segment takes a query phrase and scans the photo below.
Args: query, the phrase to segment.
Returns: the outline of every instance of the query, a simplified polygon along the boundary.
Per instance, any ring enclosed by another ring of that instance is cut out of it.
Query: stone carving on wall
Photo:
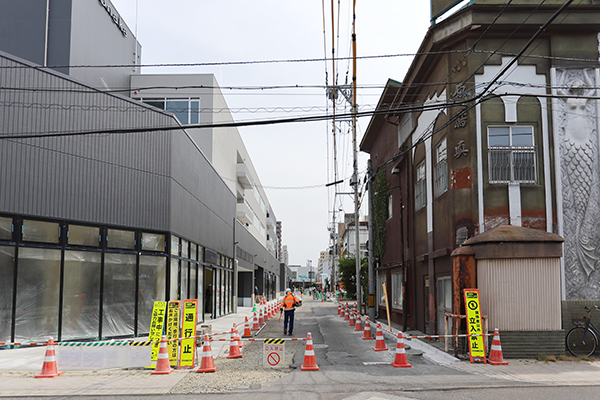
[[[600,223],[600,175],[598,145],[598,126],[595,100],[569,97],[556,99],[556,108],[557,126],[562,189],[563,209],[564,260],[565,264],[566,296],[567,300],[600,299]],[[595,71],[591,69],[556,69],[556,78],[557,94],[562,95],[592,96],[596,94]]]

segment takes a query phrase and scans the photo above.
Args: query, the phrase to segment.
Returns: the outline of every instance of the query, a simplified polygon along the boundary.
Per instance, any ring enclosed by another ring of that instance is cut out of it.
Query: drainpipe
[[[45,67],[47,66],[48,48],[49,26],[49,20],[50,4],[50,0],[46,0],[46,10],[45,31],[45,36],[44,51],[44,55],[43,66]]]

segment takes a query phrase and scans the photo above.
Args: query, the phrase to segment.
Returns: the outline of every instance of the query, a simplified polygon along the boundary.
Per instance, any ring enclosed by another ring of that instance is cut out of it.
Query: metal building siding
[[[477,260],[477,281],[480,294],[482,314],[489,316],[489,329],[497,328],[501,330],[557,330],[561,328],[560,258],[520,258],[518,259],[483,259]]]
[[[0,147],[3,156],[0,162],[0,210],[29,215],[164,230],[169,226],[170,132],[147,132],[136,134],[120,134],[1,140]],[[77,131],[147,126],[171,126],[176,123],[170,115],[154,112],[148,112],[148,108],[123,97],[102,93],[55,73],[26,68],[19,62],[0,56],[0,65],[17,67],[0,69],[0,85],[22,88],[46,88],[71,90],[67,92],[10,90],[0,90],[0,135]]]

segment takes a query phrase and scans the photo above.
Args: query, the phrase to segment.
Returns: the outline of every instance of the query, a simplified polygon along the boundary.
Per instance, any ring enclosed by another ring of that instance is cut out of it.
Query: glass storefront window
[[[96,227],[92,227],[76,225],[69,225],[68,230],[68,245],[77,245],[90,246],[99,247],[100,229]]]
[[[102,319],[102,337],[109,337],[129,335],[134,335],[135,297],[135,278],[136,256],[132,254],[120,254],[106,253],[104,264],[103,318]]]
[[[181,257],[185,258],[189,258],[189,246],[188,248],[189,242],[186,240],[181,239]]]
[[[58,338],[58,328],[61,250],[30,248],[20,248],[18,261],[19,271],[17,278],[15,341],[22,342],[46,340],[50,337]]]
[[[192,243],[190,246],[190,259],[194,260],[198,260],[197,251],[198,247],[197,245]]]
[[[99,330],[101,264],[101,252],[65,251],[63,295],[61,340],[94,338],[98,337]]]
[[[14,273],[14,247],[0,246],[0,342],[11,342],[12,311],[13,297]]]
[[[170,281],[169,300],[180,300],[179,293],[179,260],[172,257],[170,264]]]
[[[179,256],[179,241],[180,239],[176,236],[172,236],[171,239],[171,249],[170,254],[177,256]]]
[[[403,293],[404,287],[403,289],[402,274],[400,273],[395,273],[391,275],[392,279],[392,284],[391,303],[393,308],[402,309],[403,307]]]
[[[12,240],[12,218],[8,218],[0,217],[0,240]]]
[[[190,283],[189,285],[190,289],[189,298],[192,299],[198,299],[197,294],[197,286],[198,288],[197,279],[197,273],[198,265],[194,263],[190,263]]]
[[[165,251],[165,236],[161,234],[147,233],[142,233],[142,250],[149,251]]]
[[[204,262],[204,247],[198,246],[198,261],[203,262]]]
[[[166,301],[166,273],[167,257],[140,256],[138,299],[138,335],[149,334],[153,306],[155,301]]]
[[[204,268],[202,265],[198,265],[197,276],[197,288],[198,310],[198,321],[204,321],[204,312],[205,308],[204,304]]]
[[[135,232],[131,231],[127,231],[112,229],[108,229],[107,236],[107,245],[109,248],[128,249],[135,249]]]
[[[59,242],[59,224],[57,223],[44,222],[40,221],[24,220],[23,223],[23,240],[26,241],[38,242],[57,243]]]
[[[189,298],[188,295],[188,286],[189,262],[185,261],[181,261],[180,276],[180,300],[184,300]]]

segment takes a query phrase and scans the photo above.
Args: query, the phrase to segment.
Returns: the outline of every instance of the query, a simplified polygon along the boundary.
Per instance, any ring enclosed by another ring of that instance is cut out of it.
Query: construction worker
[[[280,306],[280,313],[285,313],[284,320],[284,329],[283,333],[288,335],[288,324],[289,326],[289,334],[291,337],[293,333],[294,319],[294,314],[295,308],[298,304],[294,295],[292,294],[291,289],[287,288],[286,290],[286,294]]]

